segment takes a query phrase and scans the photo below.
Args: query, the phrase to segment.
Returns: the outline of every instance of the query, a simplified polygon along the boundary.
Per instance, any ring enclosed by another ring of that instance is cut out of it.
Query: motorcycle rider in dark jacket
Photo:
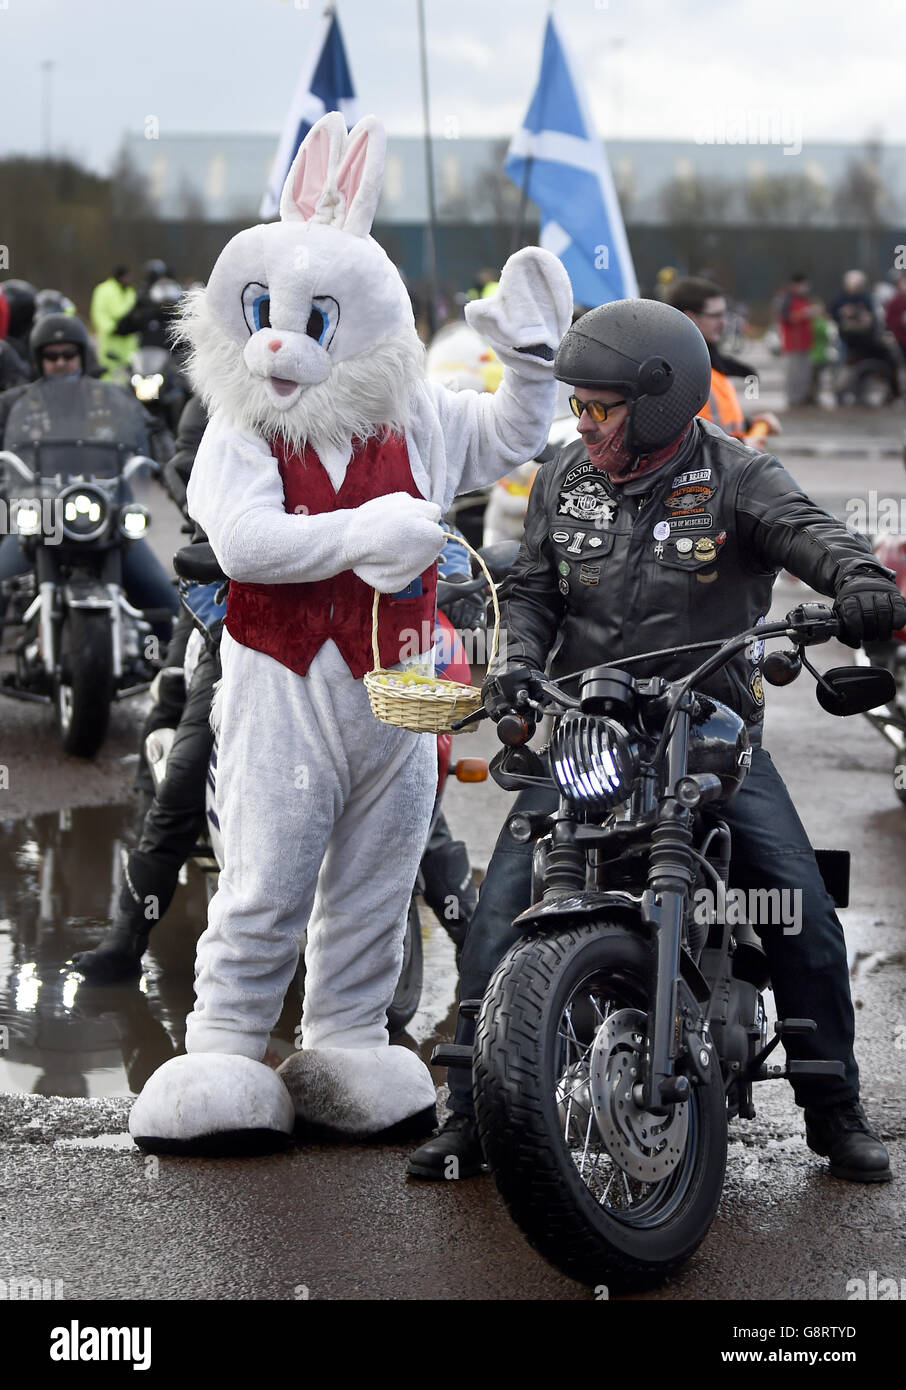
[[[112,384],[86,376],[90,347],[86,328],[74,315],[50,314],[36,321],[29,338],[30,355],[39,379],[0,394],[0,447],[20,455],[27,464],[34,466],[41,446],[59,443],[62,448],[77,440],[89,451],[93,440],[105,445],[114,442],[137,453],[150,454],[160,463],[172,454],[172,438],[163,424],[153,420],[131,395]],[[167,643],[178,604],[167,574],[144,538],[132,542],[124,556],[123,577],[128,599],[139,608],[157,610],[159,615],[152,625],[160,642]],[[0,581],[27,572],[29,563],[15,533],[0,540]],[[7,599],[0,591],[0,620],[5,614]]]
[[[500,592],[501,624],[507,635],[506,657],[490,670],[484,688],[486,707],[498,718],[509,706],[498,679],[506,670],[548,668],[553,677],[653,650],[734,635],[767,614],[776,575],[784,568],[833,600],[843,640],[852,646],[886,637],[906,620],[906,602],[865,542],[808,499],[775,457],[758,453],[695,415],[708,396],[711,363],[701,333],[685,314],[655,301],[626,300],[592,310],[575,323],[559,347],[554,374],[575,388],[571,403],[581,437],[542,467],[531,493],[520,554]],[[753,748],[751,768],[736,797],[721,812],[732,833],[731,886],[780,888],[801,894],[801,931],[789,935],[778,923],[754,922],[768,960],[779,1017],[813,1018],[818,1032],[784,1040],[789,1058],[841,1060],[845,1078],[802,1079],[793,1084],[797,1103],[805,1109],[807,1143],[829,1159],[832,1175],[856,1181],[883,1181],[891,1177],[887,1152],[859,1105],[858,1071],[853,1053],[854,1018],[843,932],[799,817],[761,739],[764,710],[761,643],[754,642],[701,687],[745,718]],[[503,826],[462,952],[460,999],[480,999],[499,960],[519,938],[512,920],[530,904],[532,845],[517,844]],[[468,1177],[481,1170],[481,1149],[475,1126],[470,1071],[458,1067],[449,1073],[451,1115],[442,1130],[411,1156],[408,1173],[418,1178]],[[691,653],[634,666],[633,675],[679,677],[694,668],[701,655]],[[534,786],[520,794],[512,811],[555,811],[557,794]],[[475,1022],[460,1016],[455,1042],[472,1045]]]

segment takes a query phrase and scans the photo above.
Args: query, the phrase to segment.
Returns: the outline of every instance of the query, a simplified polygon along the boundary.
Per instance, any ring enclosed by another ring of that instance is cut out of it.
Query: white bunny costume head
[[[213,268],[207,288],[189,294],[182,316],[182,335],[192,348],[188,371],[207,408],[224,410],[238,425],[269,437],[280,436],[292,445],[344,444],[350,435],[364,439],[385,428],[403,430],[409,422],[410,386],[424,374],[422,346],[416,333],[409,298],[397,269],[369,234],[381,188],[387,136],[374,117],[365,117],[348,136],[342,115],[334,111],[318,121],[302,143],[284,184],[278,222],[243,230],[227,244]]]

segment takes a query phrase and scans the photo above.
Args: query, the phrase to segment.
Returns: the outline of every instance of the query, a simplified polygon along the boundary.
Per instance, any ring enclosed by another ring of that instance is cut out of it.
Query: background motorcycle
[[[172,352],[163,346],[146,345],[139,348],[131,358],[129,378],[131,387],[137,399],[150,413],[163,419],[171,433],[175,435],[181,414],[190,394],[189,387]]]
[[[144,691],[148,686],[144,644],[152,623],[171,616],[158,610],[139,611],[128,602],[123,585],[123,556],[128,547],[144,535],[151,521],[147,508],[129,499],[128,479],[147,466],[156,471],[156,463],[113,444],[92,442],[77,449],[74,442],[36,445],[36,470],[10,451],[0,451],[0,461],[28,490],[28,502],[19,502],[15,525],[31,569],[25,574],[5,581],[4,589],[10,598],[4,625],[24,628],[15,646],[15,671],[2,675],[0,693],[17,699],[53,704],[64,752],[90,758],[106,738],[111,702]]]
[[[843,1073],[842,1062],[788,1060],[785,1069],[765,1062],[782,1037],[814,1031],[812,1020],[785,1019],[768,1043],[761,991],[769,984],[766,960],[752,926],[726,910],[731,844],[719,807],[738,790],[752,757],[745,725],[737,713],[695,689],[752,640],[784,635],[796,649],[767,656],[763,674],[775,684],[788,684],[805,664],[818,680],[818,703],[836,715],[863,711],[890,693],[890,673],[844,667],[820,676],[805,659],[804,646],[837,635],[837,620],[824,604],[805,604],[780,622],[759,625],[725,642],[675,648],[578,673],[578,698],[556,683],[520,670],[503,677],[514,712],[500,717],[496,732],[507,748],[493,761],[491,774],[504,788],[547,787],[560,795],[556,813],[514,813],[508,825],[515,840],[534,843],[532,906],[515,921],[525,936],[500,962],[483,1001],[463,1001],[463,1015],[478,1018],[475,1047],[436,1048],[433,1064],[472,1066],[478,1128],[485,1157],[514,1219],[531,1242],[557,1267],[578,1280],[624,1292],[656,1284],[687,1260],[707,1234],[722,1193],[729,1117],[754,1118],[753,1081]],[[683,680],[634,679],[627,667],[683,651],[719,649]],[[839,905],[846,905],[849,856],[819,854],[824,879]],[[551,707],[558,716],[545,762],[524,744],[538,715]]]

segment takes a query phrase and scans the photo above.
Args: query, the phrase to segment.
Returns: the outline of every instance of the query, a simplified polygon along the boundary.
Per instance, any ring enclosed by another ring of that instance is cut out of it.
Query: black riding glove
[[[480,593],[469,593],[458,597],[454,595],[445,598],[438,605],[455,629],[462,631],[482,629],[484,621],[484,599]],[[472,579],[470,575],[456,573],[444,577],[444,584],[467,583]]]
[[[886,641],[896,629],[906,626],[906,600],[894,584],[880,577],[864,575],[854,576],[842,584],[836,596],[833,608],[840,625],[839,640],[855,649],[867,642]]]
[[[535,695],[534,682],[544,677],[536,668],[526,666],[513,668],[499,675],[486,677],[482,686],[482,702],[492,719],[497,720],[510,711],[516,711],[532,722],[535,720],[535,713],[529,706],[517,703],[517,691],[527,689],[530,695]]]

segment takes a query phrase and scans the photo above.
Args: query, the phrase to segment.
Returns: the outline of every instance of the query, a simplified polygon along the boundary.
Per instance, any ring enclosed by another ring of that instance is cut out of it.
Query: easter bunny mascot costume
[[[401,966],[408,903],[427,833],[437,783],[435,738],[378,722],[361,678],[370,667],[373,590],[380,592],[380,665],[396,667],[420,635],[422,669],[430,669],[440,518],[456,493],[485,485],[536,454],[546,441],[555,401],[553,354],[569,323],[573,296],[560,261],[537,247],[520,251],[505,264],[496,296],[467,307],[468,320],[494,348],[506,368],[497,393],[453,392],[427,380],[408,295],[396,268],[369,234],[381,187],[386,135],[374,117],[363,118],[348,136],[342,115],[331,112],[311,128],[283,187],[279,222],[242,231],[222,250],[206,289],[192,295],[184,317],[194,383],[212,413],[189,483],[188,504],[231,582],[222,645],[223,678],[213,714],[219,731],[217,802],[225,860],[196,958],[196,1005],[187,1022],[186,1055],[171,1059],[152,1076],[132,1110],[128,1128],[142,1148],[162,1152],[258,1151],[285,1140],[297,1120],[352,1136],[372,1135],[412,1121],[412,1131],[434,1124],[435,1089],[429,1071],[413,1051],[387,1044],[386,1016]],[[261,1062],[298,961],[299,940],[307,925],[306,978],[300,1049],[276,1071]]]

